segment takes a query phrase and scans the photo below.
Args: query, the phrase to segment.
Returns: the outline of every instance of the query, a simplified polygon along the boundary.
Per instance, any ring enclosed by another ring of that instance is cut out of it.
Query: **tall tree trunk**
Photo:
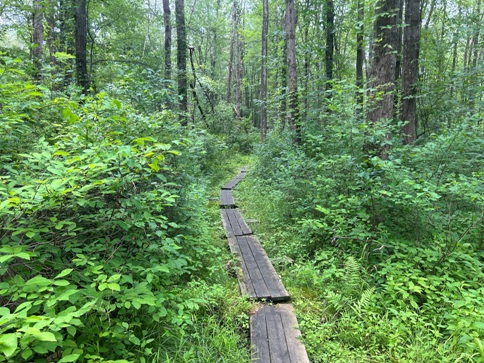
[[[171,12],[170,7],[169,0],[163,0],[163,16],[165,32],[164,47],[165,55],[164,59],[165,71],[165,80],[171,80],[171,72],[172,68],[171,55],[172,32],[171,19]]]
[[[364,51],[364,0],[358,0],[358,6],[357,25],[358,23],[356,41],[357,39],[356,60],[356,74],[357,98],[357,103],[359,106],[360,112],[363,106],[363,77]]]
[[[43,21],[43,0],[33,0],[32,27],[33,27],[32,40],[33,45],[32,52],[34,70],[34,76],[33,74],[34,81],[39,82],[42,80],[42,73],[44,50],[44,44],[43,34],[44,30]]]
[[[287,58],[288,76],[287,81],[289,98],[288,107],[289,110],[288,121],[291,128],[295,133],[295,141],[297,144],[300,140],[299,112],[298,97],[297,72],[296,49],[295,37],[296,19],[297,20],[294,0],[286,0],[286,26],[287,48]]]
[[[54,1],[50,0],[49,3],[50,4],[49,9],[49,14],[47,20],[48,24],[47,39],[47,44],[49,52],[49,61],[51,69],[51,76],[54,77],[56,72],[55,65],[56,67],[56,59],[54,55],[56,51],[55,40],[55,32],[54,34],[55,22]],[[53,85],[55,90],[55,85]]]
[[[406,26],[404,30],[403,72],[402,107],[402,120],[406,123],[403,128],[403,140],[405,144],[411,144],[415,142],[417,134],[416,105],[417,86],[419,65],[420,36],[421,30],[420,0],[405,0],[405,22]]]
[[[242,47],[239,30],[240,22],[240,10],[238,4],[238,0],[234,0],[234,35],[235,39],[234,46],[235,73],[235,115],[237,119],[241,119],[242,115],[242,51],[241,47]]]
[[[310,107],[309,104],[310,87],[309,83],[310,75],[310,70],[311,64],[310,59],[311,51],[307,45],[304,53],[304,102],[303,119],[307,119],[308,115],[308,111]],[[304,29],[304,36],[303,40],[306,45],[308,44],[309,40],[309,20]]]
[[[267,108],[266,104],[267,98],[267,75],[268,35],[268,27],[269,15],[268,0],[263,0],[263,14],[262,35],[261,58],[261,87],[260,91],[261,107],[260,123],[261,137],[262,142],[264,142],[266,138],[267,128]]]
[[[335,45],[334,41],[335,37],[335,26],[334,21],[335,15],[334,8],[334,4],[333,0],[327,0],[325,6],[326,28],[326,41],[325,56],[326,78],[326,90],[331,90],[332,86],[333,75],[334,53]],[[326,96],[331,96],[328,92]]]
[[[180,119],[182,126],[187,126],[187,117],[186,113],[188,109],[187,96],[187,41],[185,19],[185,9],[184,0],[176,0],[175,3],[176,23],[177,37],[177,57],[178,79],[179,110],[181,111]]]
[[[396,29],[398,42],[397,40],[397,46],[395,50],[396,52],[395,80],[397,81],[401,78],[402,68],[402,59],[403,29],[403,12],[404,0],[398,0],[397,24]]]
[[[369,80],[369,86],[370,90],[369,97],[369,111],[367,115],[367,120],[370,125],[374,125],[383,121],[392,119],[393,115],[396,59],[395,51],[398,45],[398,34],[397,30],[398,8],[399,0],[379,0],[377,6],[372,54],[372,61]],[[386,133],[383,139],[377,145],[366,143],[365,148],[368,152],[373,153],[383,159],[387,159],[389,147],[387,142],[391,137],[390,133]]]
[[[281,69],[281,94],[280,111],[281,127],[284,131],[286,125],[287,113],[287,88],[288,82],[287,84],[288,78],[287,79],[288,71],[288,60],[287,53],[288,46],[286,25],[287,21],[286,19],[287,15],[285,11],[282,17],[282,25],[285,34],[283,44],[282,54]]]
[[[230,50],[228,69],[227,89],[226,98],[226,102],[230,104],[232,96],[231,92],[232,90],[233,68],[234,48],[234,44],[235,38],[233,34],[231,41]]]
[[[59,47],[60,51],[71,55],[75,58],[75,23],[75,5],[73,0],[59,0]],[[65,89],[71,83],[73,74],[72,70],[75,66],[75,61],[76,60],[68,59],[64,61],[68,66],[64,66],[63,83],[61,88]]]
[[[76,0],[75,25],[75,50],[77,84],[81,87],[83,93],[87,94],[89,90],[89,78],[87,68],[87,17],[86,0]]]
[[[477,68],[477,64],[479,52],[479,44],[480,28],[477,24],[481,24],[481,0],[477,0],[476,7],[475,12],[474,10],[475,23],[475,27],[474,31],[472,45],[473,43],[473,49],[472,68],[475,69]]]

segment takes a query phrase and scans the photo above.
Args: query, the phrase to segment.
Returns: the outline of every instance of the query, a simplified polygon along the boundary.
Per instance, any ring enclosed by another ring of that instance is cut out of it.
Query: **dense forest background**
[[[0,362],[249,362],[248,320],[251,304],[239,295],[218,214],[218,188],[242,165],[248,165],[248,176],[235,195],[290,291],[310,360],[316,362],[484,362],[484,154],[483,101],[484,79],[483,12],[481,0],[261,0],[171,0],[1,0],[0,5]]]

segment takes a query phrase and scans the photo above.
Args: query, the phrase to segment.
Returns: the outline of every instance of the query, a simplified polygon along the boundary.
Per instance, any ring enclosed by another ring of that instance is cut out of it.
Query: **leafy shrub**
[[[210,170],[190,169],[198,158],[203,159],[205,144],[200,136],[183,131],[168,111],[146,117],[105,94],[100,94],[94,98],[86,98],[81,104],[65,100],[43,100],[52,106],[42,123],[52,120],[55,132],[31,126],[6,128],[2,141],[6,147],[0,178],[0,222],[2,229],[0,256],[0,299],[3,306],[0,310],[0,361],[47,359],[61,362],[82,361],[100,362],[124,358],[118,362],[135,361],[144,362],[156,353],[153,347],[160,344],[162,331],[174,331],[173,336],[180,336],[186,327],[193,324],[192,314],[210,301],[187,293],[186,285],[189,280],[204,273],[207,264],[219,250],[211,244],[205,212],[207,195],[206,182],[198,183]],[[19,114],[14,102],[0,115],[12,118]],[[41,96],[36,93],[27,96],[26,103]],[[19,116],[17,121],[21,126],[29,121]],[[15,133],[17,148],[12,146]],[[16,89],[5,86],[2,91]],[[184,155],[193,151],[197,156]]]

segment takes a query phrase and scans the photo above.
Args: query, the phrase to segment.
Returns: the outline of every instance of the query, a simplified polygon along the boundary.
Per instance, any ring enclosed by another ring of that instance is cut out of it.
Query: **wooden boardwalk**
[[[251,317],[250,326],[251,334],[252,362],[263,363],[310,363],[303,344],[299,340],[300,333],[297,327],[297,321],[292,304],[287,303],[290,297],[282,282],[257,237],[253,235],[250,228],[237,208],[231,191],[245,176],[245,169],[241,169],[240,173],[232,180],[222,187],[220,197],[221,219],[227,235],[230,249],[240,259],[237,274],[242,294],[247,295],[250,299],[264,302]],[[266,303],[286,302],[280,304],[270,305]]]
[[[279,304],[277,305],[263,305],[251,318],[250,324],[251,328],[252,361],[263,363],[269,362],[274,363],[310,363],[304,346],[299,339],[300,335],[296,318],[294,314],[292,304]]]

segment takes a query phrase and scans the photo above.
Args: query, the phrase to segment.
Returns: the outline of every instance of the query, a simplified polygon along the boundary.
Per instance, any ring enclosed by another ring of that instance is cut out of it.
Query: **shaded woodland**
[[[244,165],[248,176],[234,194],[251,227],[264,240],[264,248],[291,295],[310,362],[484,362],[484,83],[483,6],[480,0],[259,0],[2,0],[0,8],[0,362],[249,362],[248,315],[252,303],[240,296],[233,269],[237,263],[227,250],[216,203],[220,186]]]

